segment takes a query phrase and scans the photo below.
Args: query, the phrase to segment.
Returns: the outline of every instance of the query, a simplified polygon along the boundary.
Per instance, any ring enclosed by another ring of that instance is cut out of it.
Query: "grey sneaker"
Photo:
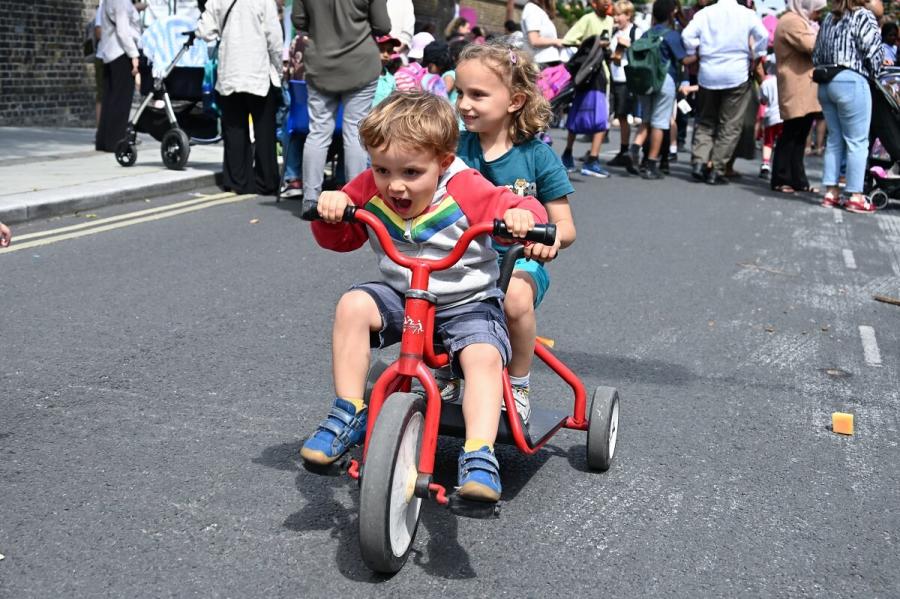
[[[450,379],[437,379],[438,387],[440,391],[442,401],[449,403],[458,403],[460,397],[461,383],[461,379],[455,378]]]
[[[519,414],[524,424],[527,425],[530,417],[531,411],[529,396],[529,386],[512,386],[512,392],[517,411]],[[505,411],[505,403],[501,403],[501,409]]]

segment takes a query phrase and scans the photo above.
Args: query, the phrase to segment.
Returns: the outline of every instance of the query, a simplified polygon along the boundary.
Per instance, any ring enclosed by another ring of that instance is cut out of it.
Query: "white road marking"
[[[881,366],[882,362],[880,352],[876,340],[874,328],[870,326],[862,325],[858,328],[863,347],[865,359],[866,363],[873,366]]]
[[[843,214],[841,210],[837,209],[833,209],[832,212],[835,224],[842,224],[843,222]]]
[[[844,263],[847,269],[856,269],[857,267],[854,255],[852,250],[846,248],[842,250]]]

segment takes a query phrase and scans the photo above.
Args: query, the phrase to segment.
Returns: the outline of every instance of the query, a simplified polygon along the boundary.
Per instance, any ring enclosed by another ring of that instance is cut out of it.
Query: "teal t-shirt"
[[[373,99],[372,107],[374,107],[381,102],[396,89],[396,85],[394,76],[386,70],[383,70],[377,81],[376,88]]]
[[[520,195],[531,195],[543,204],[575,192],[565,168],[558,157],[549,146],[536,139],[513,146],[506,154],[492,161],[485,160],[477,134],[463,130],[460,135],[457,151],[458,156],[470,167],[476,169],[493,184],[505,186]]]

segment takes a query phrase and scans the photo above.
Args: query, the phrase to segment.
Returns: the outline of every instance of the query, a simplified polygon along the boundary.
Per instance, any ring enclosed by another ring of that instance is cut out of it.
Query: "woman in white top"
[[[525,47],[532,52],[535,62],[542,68],[553,65],[561,61],[561,57],[559,49],[563,47],[563,41],[558,36],[556,27],[552,20],[555,15],[555,0],[534,0],[526,3],[522,11],[521,28],[525,37]]]
[[[281,100],[281,79],[283,34],[276,4],[273,0],[208,0],[198,28],[198,35],[209,41],[219,37],[217,91],[222,114],[221,122],[224,145],[223,187],[231,192],[273,195],[277,193],[280,178],[277,164],[275,138],[275,116]],[[253,120],[255,151],[251,145],[249,134],[249,116]]]
[[[143,10],[144,4],[134,4],[129,0],[105,0],[100,13],[100,26],[101,32],[96,57],[103,61],[103,71],[104,89],[95,143],[96,151],[114,152],[119,141],[124,140],[138,71],[139,43],[141,34],[139,10]]]

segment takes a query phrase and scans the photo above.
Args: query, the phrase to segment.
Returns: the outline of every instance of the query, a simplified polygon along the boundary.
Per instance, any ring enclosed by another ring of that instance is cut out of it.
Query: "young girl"
[[[568,197],[574,191],[565,169],[556,154],[535,136],[548,125],[551,114],[549,105],[536,86],[539,70],[524,51],[504,45],[468,45],[461,53],[456,69],[457,107],[467,130],[461,133],[457,154],[467,165],[478,170],[492,183],[510,188],[518,194],[534,196],[545,206],[550,221],[557,225],[557,237],[553,246],[535,244],[526,249],[527,258],[518,261],[505,298],[504,305],[512,347],[512,355],[508,369],[518,410],[526,423],[531,411],[528,396],[530,370],[536,334],[535,308],[540,304],[549,285],[549,276],[543,264],[555,258],[559,249],[574,243],[576,233]]]

